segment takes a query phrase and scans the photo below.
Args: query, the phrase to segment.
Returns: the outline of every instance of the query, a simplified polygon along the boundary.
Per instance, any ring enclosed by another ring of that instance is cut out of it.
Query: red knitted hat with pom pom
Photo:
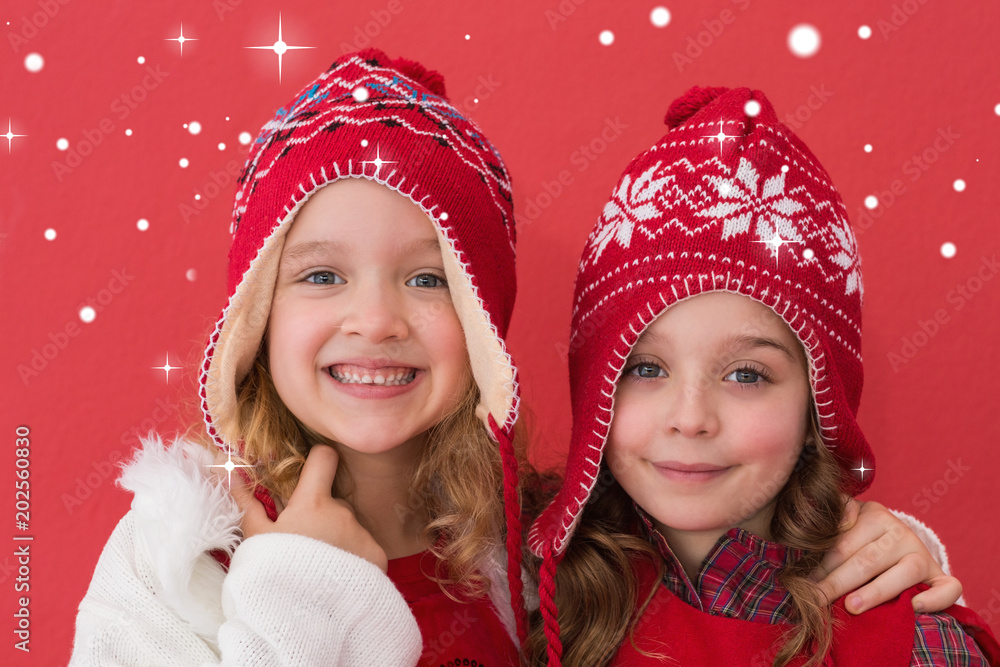
[[[201,402],[208,433],[221,448],[238,450],[237,391],[257,356],[266,327],[284,239],[299,209],[320,188],[345,178],[362,178],[374,181],[406,197],[427,215],[437,233],[453,303],[462,324],[472,369],[482,397],[477,412],[491,436],[498,441],[504,464],[511,588],[520,635],[525,634],[520,572],[521,532],[516,463],[511,442],[519,404],[517,373],[504,341],[516,294],[514,245],[515,236],[510,179],[500,155],[478,127],[446,100],[443,77],[413,61],[389,58],[379,50],[369,49],[339,58],[261,128],[239,178],[232,224],[228,279],[229,300],[209,340],[201,372]],[[275,519],[274,503],[260,487],[255,492]]]
[[[586,504],[596,488],[613,413],[615,392],[627,357],[647,326],[672,305],[707,291],[726,291],[750,297],[771,308],[796,333],[808,360],[813,402],[823,440],[836,456],[853,495],[869,487],[875,466],[871,449],[855,419],[862,389],[861,332],[862,283],[856,241],[840,197],[826,172],[806,146],[779,120],[764,94],[749,89],[695,88],[673,103],[666,116],[667,135],[628,165],[587,242],[577,275],[569,355],[574,426],[564,481],[556,498],[534,524],[528,538],[532,551],[543,558],[540,595],[549,643],[549,665],[557,664],[561,652],[554,603],[554,572]]]

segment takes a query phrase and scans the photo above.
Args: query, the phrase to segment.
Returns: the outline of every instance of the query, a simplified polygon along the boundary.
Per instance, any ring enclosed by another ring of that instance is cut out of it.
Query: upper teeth
[[[387,370],[363,371],[339,371],[332,367],[328,370],[332,377],[342,383],[354,383],[385,385],[392,386],[409,384],[415,377],[416,369],[395,370],[391,372]]]

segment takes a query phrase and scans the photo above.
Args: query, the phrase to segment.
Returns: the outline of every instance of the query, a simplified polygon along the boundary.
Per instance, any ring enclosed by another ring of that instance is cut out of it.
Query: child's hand
[[[869,501],[861,504],[852,499],[847,506],[844,522],[845,531],[834,548],[827,552],[814,578],[825,577],[818,582],[820,589],[830,601],[854,591],[845,603],[848,611],[857,614],[892,599],[907,589],[919,583],[927,583],[932,588],[912,598],[914,610],[923,613],[943,610],[955,603],[962,594],[962,583],[956,578],[945,574],[915,533],[879,503]]]
[[[242,483],[232,485],[232,494],[240,508],[245,511],[241,526],[245,539],[258,534],[273,532],[290,533],[311,537],[359,556],[387,571],[387,557],[383,549],[357,520],[353,508],[346,501],[332,497],[331,492],[339,460],[337,452],[329,445],[314,445],[308,454],[295,489],[274,523],[269,519],[263,506]]]

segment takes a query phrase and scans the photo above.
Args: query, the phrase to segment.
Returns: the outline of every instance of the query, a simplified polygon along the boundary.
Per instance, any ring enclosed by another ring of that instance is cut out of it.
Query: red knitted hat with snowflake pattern
[[[255,141],[239,178],[231,230],[228,281],[229,300],[208,342],[200,378],[200,397],[208,433],[223,450],[238,450],[237,389],[251,368],[263,340],[284,239],[298,211],[318,189],[345,178],[362,178],[377,182],[409,199],[427,215],[437,233],[452,301],[463,328],[472,371],[481,395],[477,412],[491,436],[498,441],[503,461],[511,592],[520,636],[525,635],[520,573],[521,526],[516,463],[511,442],[519,404],[518,374],[504,342],[516,294],[515,235],[510,179],[499,153],[475,124],[446,100],[443,77],[410,60],[392,60],[379,50],[369,49],[339,58],[266,123]],[[274,519],[276,515],[272,499],[259,487],[255,492]]]
[[[875,462],[870,448],[856,421],[862,387],[861,332],[862,284],[857,246],[844,205],[825,170],[811,152],[776,116],[764,94],[748,89],[694,88],[672,105],[665,119],[670,129],[658,143],[629,163],[587,242],[577,276],[570,346],[570,368],[574,425],[565,479],[559,494],[533,526],[528,541],[535,554],[562,554],[595,484],[613,413],[614,395],[626,358],[646,327],[672,304],[708,291],[725,291],[745,295],[773,309],[794,331],[808,358],[810,381],[820,432],[850,481],[850,493],[857,495],[871,484]]]

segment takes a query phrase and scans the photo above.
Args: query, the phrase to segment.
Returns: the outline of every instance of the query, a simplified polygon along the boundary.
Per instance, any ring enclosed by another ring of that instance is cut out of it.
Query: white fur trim
[[[946,574],[952,575],[949,560],[945,547],[937,534],[925,524],[911,515],[901,511],[890,509],[888,510],[910,528],[924,544],[932,556],[940,565]],[[960,597],[957,604],[962,605],[966,604],[964,597]]]
[[[224,618],[218,603],[226,573],[209,552],[219,548],[232,555],[241,538],[239,530],[242,513],[224,486],[212,479],[207,466],[214,463],[211,451],[197,443],[177,438],[169,447],[159,436],[151,435],[143,440],[132,461],[123,466],[123,473],[117,484],[134,494],[132,505],[137,528],[141,532],[149,551],[150,561],[163,587],[162,598],[175,613],[189,623],[200,636],[213,643]]]

